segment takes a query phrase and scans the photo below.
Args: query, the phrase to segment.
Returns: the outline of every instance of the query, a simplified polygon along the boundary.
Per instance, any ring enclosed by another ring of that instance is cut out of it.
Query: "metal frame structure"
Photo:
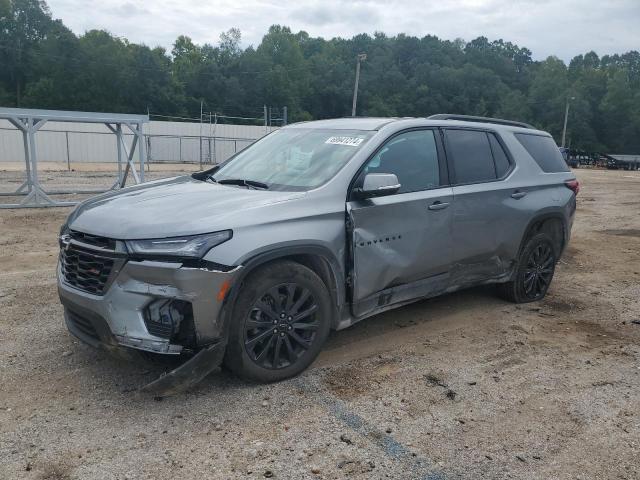
[[[240,145],[241,150],[262,137],[232,137],[203,135],[175,134],[161,134],[145,133],[146,145],[146,151],[145,168],[148,173],[149,165],[155,163],[184,163],[189,164],[200,163],[196,155],[192,160],[184,158],[184,152],[183,143],[191,141],[198,143],[200,138],[204,145],[211,145],[209,157],[213,159],[216,145],[233,144],[233,154],[237,153]],[[70,134],[76,138],[85,135],[99,135],[110,136],[114,133],[110,131],[99,132],[95,131],[63,130],[41,128],[40,133],[57,133],[63,135],[64,153],[60,154],[60,163],[67,163],[67,171],[71,171],[71,163],[82,162],[81,160],[72,159],[70,144],[71,139]],[[176,149],[178,153],[176,157],[157,157],[154,153],[154,143],[158,140],[175,140],[177,145]],[[15,131],[14,127],[0,127],[0,137],[3,131]],[[126,141],[131,134],[124,130],[122,134]],[[214,162],[203,162],[207,164],[215,164],[220,163],[216,157]],[[4,159],[0,150],[0,168]],[[0,195],[15,195],[12,193],[0,193]],[[221,161],[227,160],[225,156]],[[209,158],[205,154],[203,158]]]
[[[136,184],[144,182],[144,168],[146,143],[144,138],[143,125],[149,121],[148,115],[115,114],[105,113],[49,110],[10,108],[0,108],[0,119],[5,119],[22,132],[24,145],[26,173],[26,180],[15,192],[0,194],[4,196],[14,196],[27,195],[19,204],[1,204],[0,208],[48,207],[59,206],[72,206],[78,202],[60,201],[53,200],[49,195],[86,193],[101,193],[101,191],[64,191],[46,192],[39,182],[35,136],[39,129],[48,121],[93,123],[104,124],[110,131],[116,135],[117,149],[118,177],[111,189],[124,188],[130,171]],[[128,148],[123,135],[123,125],[127,127],[133,134],[132,144]],[[134,163],[134,154],[137,145],[140,167],[138,174]],[[126,157],[126,164],[123,171],[123,161]]]

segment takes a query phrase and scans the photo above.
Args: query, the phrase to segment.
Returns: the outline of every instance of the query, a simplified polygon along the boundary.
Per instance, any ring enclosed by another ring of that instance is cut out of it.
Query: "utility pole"
[[[19,107],[21,106],[21,91],[20,76],[18,73],[16,76],[16,106]],[[17,41],[17,55],[18,65],[22,65],[22,59],[21,40],[19,35]]]
[[[566,134],[569,110],[570,100],[575,100],[575,97],[567,97],[566,101],[565,112],[563,128],[562,137],[562,145],[560,145],[564,148],[565,146]]]
[[[352,117],[356,117],[356,108],[357,102],[358,88],[360,72],[360,63],[366,60],[367,55],[365,53],[361,53],[356,56],[357,59],[356,72],[354,89],[352,107]]]

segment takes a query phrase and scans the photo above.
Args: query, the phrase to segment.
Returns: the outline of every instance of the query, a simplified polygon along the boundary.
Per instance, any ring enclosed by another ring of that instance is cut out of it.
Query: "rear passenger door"
[[[481,130],[460,128],[458,129],[444,129],[445,145],[453,188],[452,236],[453,254],[450,280],[453,286],[474,283],[498,276],[507,271],[511,260],[502,234],[509,220],[509,211],[513,205],[513,189],[504,180],[512,171],[512,163],[498,137],[494,132]]]

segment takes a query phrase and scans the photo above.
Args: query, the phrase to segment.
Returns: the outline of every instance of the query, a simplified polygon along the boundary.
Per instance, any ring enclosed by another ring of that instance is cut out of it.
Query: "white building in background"
[[[202,157],[203,163],[219,163],[276,128],[276,127],[197,123],[152,121],[144,125],[144,130],[147,140],[147,160],[153,162],[181,162],[198,163]],[[74,163],[97,162],[117,162],[116,137],[102,124],[48,122],[35,136],[38,162]],[[6,120],[0,120],[0,165],[4,162],[24,162],[24,151],[22,134]]]

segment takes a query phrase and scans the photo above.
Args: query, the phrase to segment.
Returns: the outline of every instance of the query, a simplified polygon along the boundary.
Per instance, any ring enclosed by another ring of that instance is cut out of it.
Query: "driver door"
[[[443,292],[447,288],[449,269],[452,256],[451,231],[453,192],[449,184],[439,131],[434,129],[405,131],[390,138],[367,163],[355,183],[355,187],[361,186],[367,173],[394,173],[402,185],[396,194],[364,199],[351,198],[347,205],[347,211],[351,221],[352,257],[351,273],[353,315],[359,317],[383,310],[390,305]]]

